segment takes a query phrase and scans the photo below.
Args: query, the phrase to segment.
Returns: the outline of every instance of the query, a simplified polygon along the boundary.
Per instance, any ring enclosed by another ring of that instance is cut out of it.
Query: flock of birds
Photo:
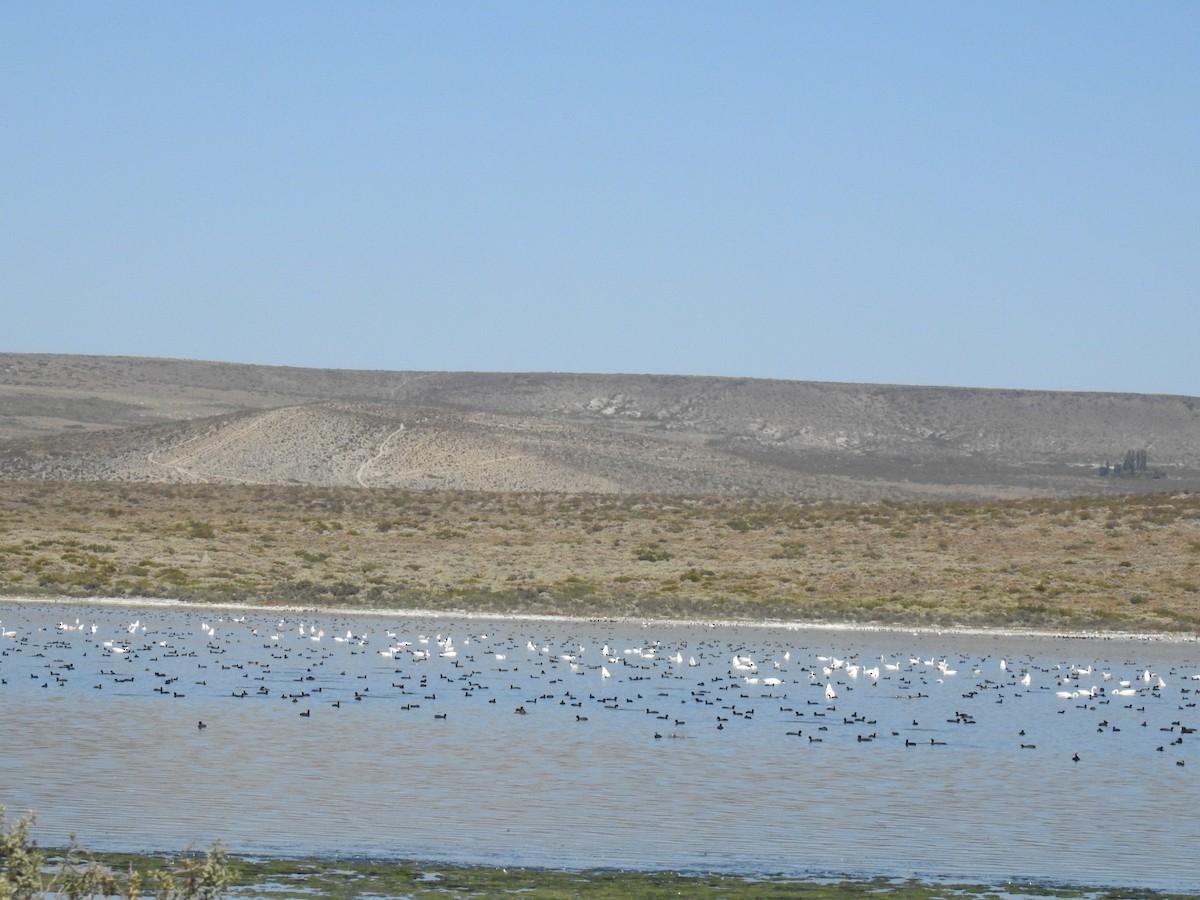
[[[277,702],[314,723],[358,704],[390,702],[389,712],[425,715],[436,721],[471,714],[473,702],[517,718],[552,713],[583,728],[604,722],[606,716],[639,714],[648,739],[688,739],[707,731],[732,733],[764,719],[779,738],[806,744],[890,742],[907,748],[972,745],[963,735],[993,708],[1008,704],[1053,704],[1053,713],[1088,716],[1097,733],[1154,735],[1136,744],[1186,766],[1185,749],[1197,729],[1196,696],[1200,674],[1173,666],[1164,671],[1128,660],[1112,666],[990,656],[969,659],[919,654],[882,655],[867,660],[784,643],[799,632],[776,632],[772,646],[734,647],[719,634],[619,644],[571,632],[573,623],[558,623],[553,641],[515,634],[529,623],[450,621],[420,623],[402,618],[391,628],[365,617],[240,614],[149,610],[131,621],[108,609],[98,616],[0,626],[0,690],[12,691],[14,678],[26,689],[59,690],[82,684],[96,691],[156,694],[176,700],[204,697],[205,716],[195,721],[197,731],[218,732],[220,713],[213,700]],[[1014,751],[1036,751],[1055,727],[1032,715],[1008,736]],[[1071,761],[1086,762],[1087,748],[1072,748]]]

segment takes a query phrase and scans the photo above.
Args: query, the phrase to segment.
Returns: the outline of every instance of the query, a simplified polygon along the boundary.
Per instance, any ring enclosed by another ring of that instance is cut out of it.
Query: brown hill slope
[[[140,358],[0,354],[0,477],[339,485],[486,490],[593,492],[745,493],[861,499],[917,497],[994,497],[1200,488],[1200,399],[1186,397],[838,384],[676,376],[400,372],[323,370]],[[1128,450],[1145,450],[1148,468],[1137,478],[1099,477],[1098,464],[1121,461]]]

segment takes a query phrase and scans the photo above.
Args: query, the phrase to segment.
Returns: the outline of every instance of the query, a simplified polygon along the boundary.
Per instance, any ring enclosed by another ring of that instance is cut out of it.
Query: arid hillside
[[[1200,489],[1200,399],[1192,397],[862,385],[678,376],[405,372],[322,370],[143,358],[0,354],[0,478],[11,480],[83,480],[617,494],[643,493],[744,495],[861,500],[914,499],[982,499],[1140,492],[1174,492]]]

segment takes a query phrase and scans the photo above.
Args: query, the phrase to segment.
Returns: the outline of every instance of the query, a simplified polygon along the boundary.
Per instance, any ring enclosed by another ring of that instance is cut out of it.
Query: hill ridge
[[[1200,486],[1200,399],[1185,396],[789,381],[718,376],[447,372],[322,369],[152,358],[0,353],[0,478],[199,481],[516,491],[738,493],[820,498],[999,497],[1151,490],[1193,490]],[[1128,450],[1145,451],[1146,469],[1137,479],[1098,476],[1102,463],[1120,463]]]

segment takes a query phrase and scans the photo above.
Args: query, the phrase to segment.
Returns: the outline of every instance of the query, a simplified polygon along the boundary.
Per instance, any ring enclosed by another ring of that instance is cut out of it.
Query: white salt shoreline
[[[1195,643],[1200,642],[1200,635],[1194,633],[1048,630],[971,626],[912,626],[767,620],[715,620],[597,616],[592,617],[538,614],[491,613],[461,610],[454,611],[438,610],[248,604],[223,602],[205,603],[167,598],[32,596],[0,596],[0,603],[39,603],[56,605],[93,604],[108,606],[174,608],[196,610],[219,610],[319,615],[391,617],[413,619],[447,619],[512,622],[595,623],[602,622],[649,627],[747,628],[897,634],[988,636],[995,637]]]

